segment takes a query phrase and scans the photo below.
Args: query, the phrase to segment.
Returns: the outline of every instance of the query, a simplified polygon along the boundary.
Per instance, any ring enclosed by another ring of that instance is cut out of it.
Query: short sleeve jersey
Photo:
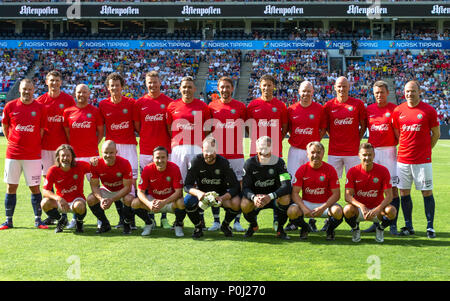
[[[265,101],[260,98],[255,99],[250,102],[247,108],[247,114],[248,120],[254,120],[256,129],[252,128],[251,131],[251,143],[250,150],[251,156],[256,155],[256,140],[262,136],[268,136],[272,138],[272,145],[273,153],[281,157],[282,157],[282,141],[283,137],[281,132],[283,124],[288,124],[288,114],[286,105],[281,101],[274,97],[269,101]],[[276,148],[278,148],[278,153],[276,152]],[[277,146],[275,142],[279,142]]]
[[[124,187],[123,182],[124,179],[130,180],[133,178],[131,166],[128,160],[120,156],[116,156],[116,160],[114,165],[110,166],[107,165],[103,158],[99,158],[97,166],[92,166],[91,168],[92,178],[96,179],[100,179],[101,183],[109,190],[114,192],[120,190]]]
[[[67,138],[65,134],[63,123],[63,113],[65,109],[75,105],[73,97],[66,93],[61,91],[58,97],[54,98],[50,97],[48,93],[46,93],[37,98],[36,101],[42,104],[46,107],[47,117],[47,128],[42,139],[42,149],[46,150],[50,150],[54,151],[62,144],[68,144]]]
[[[47,190],[52,190],[55,186],[55,193],[64,199],[69,203],[73,202],[73,200],[77,198],[81,198],[86,199],[83,193],[84,185],[84,177],[86,173],[90,173],[90,164],[86,162],[81,161],[77,161],[75,167],[72,167],[68,172],[64,171],[60,168],[55,165],[50,168],[45,179],[43,188]]]
[[[387,103],[387,105],[383,107],[379,107],[377,103],[373,103],[367,107],[367,125],[369,132],[369,137],[368,142],[372,144],[375,147],[395,146],[398,142],[395,136],[393,125],[392,115],[396,105],[392,103]]]
[[[313,102],[306,108],[302,106],[300,102],[298,102],[288,107],[289,139],[289,144],[294,147],[305,150],[308,143],[312,141],[320,141],[321,139],[319,129],[326,129],[326,121],[322,105],[315,102]]]
[[[316,169],[312,167],[309,162],[299,167],[293,180],[293,186],[302,187],[302,199],[312,203],[325,203],[332,194],[332,189],[340,188],[340,185],[337,173],[333,166],[325,162],[322,162],[322,166]]]
[[[9,126],[8,142],[6,152],[6,159],[25,160],[37,160],[41,158],[41,129],[46,129],[46,113],[44,105],[41,104],[35,101],[29,104],[23,104],[20,99],[9,101],[5,106],[3,112],[2,123]]]
[[[219,149],[218,154],[221,155],[227,159],[232,159],[243,158],[243,147],[244,129],[246,118],[246,106],[241,102],[233,99],[228,103],[224,103],[219,100],[214,101],[209,104],[209,107],[211,112],[213,131],[213,135],[218,142]]]
[[[100,113],[105,123],[105,133],[106,131],[105,140],[111,140],[118,144],[137,144],[136,137],[134,132],[133,113],[134,103],[135,103],[134,99],[122,96],[122,100],[118,103],[113,103],[110,98],[102,100],[99,104]]]
[[[183,188],[183,182],[179,168],[175,163],[168,161],[166,169],[163,171],[158,171],[156,167],[155,163],[150,163],[149,165],[145,166],[141,174],[141,178],[138,187],[141,190],[145,190],[150,195],[156,199],[165,199],[174,193],[176,189]]]
[[[140,138],[139,143],[140,149],[140,153],[146,155],[152,155],[154,148],[158,146],[164,146],[170,153],[171,149],[170,144],[170,136],[167,127],[167,110],[169,105],[173,100],[162,93],[158,98],[152,98],[147,94],[139,99],[138,99],[134,107],[134,112],[133,117],[135,121],[140,122]]]
[[[366,109],[362,101],[353,97],[349,97],[346,102],[341,103],[335,98],[331,99],[324,105],[324,109],[327,122],[327,126],[329,134],[329,155],[340,156],[357,156],[360,143],[359,130],[360,120],[366,120]]]
[[[364,204],[367,208],[371,209],[377,207],[384,199],[384,190],[391,188],[389,172],[387,168],[381,165],[374,163],[371,171],[366,172],[360,164],[349,169],[345,186],[345,188],[350,188],[354,189],[354,198],[358,201]]]
[[[205,137],[203,129],[204,124],[210,117],[210,111],[208,106],[203,101],[196,99],[189,103],[185,103],[182,99],[177,99],[177,100],[169,104],[168,111],[167,124],[171,126],[171,144],[172,148],[179,145],[196,145],[201,146],[202,142]]]
[[[82,108],[75,106],[68,108],[64,111],[64,127],[69,128],[69,134],[70,144],[73,148],[77,157],[90,157],[98,155],[98,147],[97,126],[103,125],[103,121],[99,109],[90,104],[89,103],[86,107]]]
[[[440,125],[436,110],[432,107],[424,102],[420,102],[416,107],[412,108],[408,106],[407,102],[404,102],[396,107],[393,114],[393,123],[395,128],[399,130],[400,134],[397,160],[401,163],[410,164],[422,164],[431,162],[431,129]]]

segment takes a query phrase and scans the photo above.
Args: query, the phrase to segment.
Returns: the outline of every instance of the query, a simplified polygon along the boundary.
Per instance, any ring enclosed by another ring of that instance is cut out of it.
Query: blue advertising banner
[[[302,49],[339,49],[342,47],[345,49],[351,49],[351,40],[274,40],[270,41],[262,40],[242,40],[238,41],[232,40],[210,40],[206,41],[194,40],[87,40],[0,40],[0,48],[17,49],[124,49],[229,49],[256,50],[270,49],[268,50],[279,49],[291,50]],[[409,49],[450,49],[450,40],[358,40],[358,48],[362,50],[368,50]]]

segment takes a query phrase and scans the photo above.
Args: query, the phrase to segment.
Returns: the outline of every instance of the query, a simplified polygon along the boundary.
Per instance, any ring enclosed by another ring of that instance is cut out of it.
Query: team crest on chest
[[[323,175],[319,177],[319,179],[322,183],[325,179],[325,178]]]
[[[194,117],[197,113],[197,111],[192,111],[192,115],[194,115]]]
[[[234,113],[235,115],[236,111],[235,109],[231,109],[230,111],[233,115]]]
[[[272,110],[273,112],[277,112],[277,108],[275,107],[273,107]]]
[[[62,109],[64,108],[64,104],[59,104],[59,108]]]
[[[419,113],[417,116],[417,117],[419,120],[423,118],[423,115]]]
[[[215,173],[216,175],[220,175],[220,170],[219,169],[215,169]]]
[[[271,167],[268,171],[269,174],[273,175],[274,173],[274,171]]]
[[[77,180],[78,179],[78,175],[76,174],[74,174],[73,177],[74,180]]]
[[[391,115],[388,111],[385,115],[386,117],[390,117]]]
[[[349,106],[347,109],[349,110],[347,111],[351,111],[350,112],[354,110],[353,106]]]
[[[379,181],[379,180],[376,176],[373,180],[374,183],[378,183]]]
[[[167,176],[166,179],[167,182],[170,182],[171,181],[171,177],[169,176]]]
[[[87,116],[89,118],[93,117],[92,116],[92,114],[91,113],[87,113],[86,117]]]
[[[126,109],[123,109],[123,113],[126,114],[128,113],[128,109],[124,108]]]
[[[311,120],[315,118],[314,114],[310,114],[309,116],[309,120],[310,118]]]
[[[116,176],[120,178],[121,176],[122,178],[122,173],[118,172],[117,171]]]
[[[161,109],[165,109],[165,105],[163,104],[161,104],[160,107]]]
[[[37,115],[35,111],[32,111],[31,113],[31,117],[32,115],[33,117]]]

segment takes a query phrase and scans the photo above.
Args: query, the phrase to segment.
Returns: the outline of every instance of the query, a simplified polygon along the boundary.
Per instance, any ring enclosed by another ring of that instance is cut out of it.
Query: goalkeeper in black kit
[[[199,209],[200,208],[204,210],[212,206],[218,207],[222,206],[226,212],[225,218],[220,229],[228,237],[232,236],[232,232],[229,224],[236,216],[240,211],[240,184],[227,159],[217,154],[217,149],[216,140],[212,137],[207,137],[203,142],[202,149],[202,153],[193,158],[189,165],[186,177],[184,190],[188,193],[184,199],[185,209],[188,216],[195,227],[193,235],[193,238],[200,238],[203,234],[202,224]]]
[[[284,231],[283,227],[287,220],[287,210],[291,202],[290,194],[292,189],[291,182],[291,177],[287,170],[284,160],[272,154],[271,147],[271,138],[267,136],[262,136],[256,142],[256,147],[257,155],[247,160],[244,165],[243,188],[243,196],[241,204],[241,208],[245,218],[250,224],[248,230],[243,237],[251,237],[258,229],[257,216],[261,210],[271,208],[275,210],[278,216],[278,222],[277,237],[286,240],[290,239]]]

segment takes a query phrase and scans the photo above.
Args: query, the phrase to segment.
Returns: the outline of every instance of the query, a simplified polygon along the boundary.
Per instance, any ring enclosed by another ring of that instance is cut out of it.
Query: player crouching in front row
[[[67,223],[67,216],[59,213],[66,213],[70,212],[75,213],[76,219],[76,233],[83,232],[83,220],[86,215],[86,201],[83,194],[84,178],[85,174],[90,172],[90,163],[75,160],[75,154],[73,148],[69,145],[63,144],[55,151],[55,165],[50,168],[44,183],[43,190],[43,198],[41,204],[42,209],[49,217],[58,221],[55,232],[62,232]],[[57,193],[52,192],[54,186]]]
[[[312,231],[311,226],[303,220],[305,216],[310,218],[323,217],[328,219],[327,235],[326,240],[334,240],[335,236],[335,228],[342,222],[343,214],[342,207],[336,203],[339,199],[340,195],[340,185],[337,173],[333,166],[327,163],[322,161],[325,152],[324,147],[319,141],[313,141],[308,144],[306,148],[309,162],[303,165],[298,169],[292,182],[293,187],[292,192],[292,199],[294,203],[288,208],[288,216],[292,224],[301,227],[300,236],[301,239],[307,239],[308,233]]]
[[[390,205],[392,198],[392,186],[390,182],[390,175],[387,168],[373,162],[375,154],[373,146],[369,143],[364,143],[360,145],[359,152],[360,164],[349,169],[347,176],[347,181],[345,187],[345,199],[348,204],[344,208],[344,214],[346,222],[352,227],[352,242],[359,242],[361,239],[361,233],[359,226],[359,221],[371,221],[380,223],[376,230],[376,242],[384,242],[384,229],[389,226],[396,216],[396,210],[394,206]]]
[[[287,211],[291,202],[290,196],[292,188],[291,183],[291,178],[287,170],[284,160],[272,154],[272,141],[270,137],[266,136],[261,136],[256,142],[256,149],[257,155],[250,158],[244,163],[243,190],[243,196],[241,208],[245,218],[249,223],[249,227],[244,237],[251,237],[258,229],[257,216],[261,210],[269,208],[275,209],[278,217],[278,222],[277,237],[283,239],[290,239],[284,231],[284,225],[287,220]]]
[[[225,217],[220,229],[226,237],[232,237],[232,232],[229,224],[240,211],[241,200],[239,195],[240,191],[240,185],[234,172],[227,159],[217,154],[217,141],[211,136],[204,139],[202,147],[202,154],[199,154],[192,159],[187,172],[185,184],[185,190],[188,194],[184,197],[184,202],[188,216],[195,227],[193,235],[193,238],[200,238],[203,234],[202,224],[199,209],[200,208],[204,210],[210,207],[211,205],[217,207],[222,206],[226,212]]]
[[[184,236],[183,229],[183,221],[186,215],[182,194],[183,183],[181,173],[179,167],[174,163],[168,161],[168,150],[162,146],[158,146],[153,151],[153,162],[145,166],[141,174],[141,179],[138,185],[137,198],[133,199],[132,206],[137,216],[141,218],[146,224],[141,235],[146,236],[150,235],[153,222],[148,213],[174,213],[176,218],[174,226],[175,234],[178,237]]]

